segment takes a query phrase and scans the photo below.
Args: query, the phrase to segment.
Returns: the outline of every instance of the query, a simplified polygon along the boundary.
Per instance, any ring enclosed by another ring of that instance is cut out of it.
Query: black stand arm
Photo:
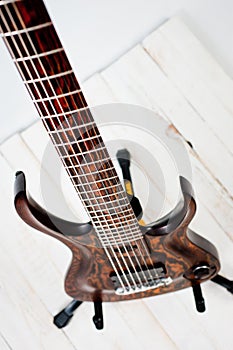
[[[231,293],[233,294],[233,281],[230,280],[220,275],[216,275],[213,279],[210,280],[215,283],[216,283],[225,288]]]
[[[132,181],[130,170],[130,154],[128,150],[126,149],[121,149],[116,154],[118,162],[121,168],[123,176],[125,188],[127,194],[130,201],[130,203],[135,214],[138,220],[140,220],[141,219],[143,215],[143,211],[142,207],[138,198],[134,196],[134,193]]]
[[[73,301],[69,303],[67,307],[65,308],[55,316],[54,317],[54,323],[59,329],[65,327],[70,321],[74,314],[74,312],[82,303],[82,301],[79,301],[74,299]]]
[[[198,312],[202,312],[201,313],[205,311],[205,302],[203,297],[201,288],[200,284],[195,284],[192,286],[195,302],[196,308]]]

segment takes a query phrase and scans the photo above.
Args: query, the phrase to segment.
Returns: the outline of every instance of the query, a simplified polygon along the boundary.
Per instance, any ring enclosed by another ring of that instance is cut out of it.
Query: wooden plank
[[[1,200],[0,204],[0,208],[2,215],[2,223],[4,230],[1,242],[0,253],[1,266],[4,266],[1,270],[1,299],[0,304],[2,317],[0,321],[2,334],[13,349],[31,348],[36,349],[45,349],[51,347],[54,342],[60,343],[62,348],[72,349],[74,348],[71,343],[62,332],[58,331],[53,325],[51,321],[51,317],[45,305],[46,301],[52,309],[57,301],[63,297],[62,286],[56,285],[55,277],[57,274],[56,269],[53,269],[50,260],[44,262],[40,257],[38,246],[35,239],[30,240],[29,236],[24,229],[23,223],[17,219],[13,206],[12,199],[9,195],[9,190],[13,173],[3,158],[0,157],[1,174],[4,180],[0,185]],[[37,271],[40,278],[36,281]],[[40,298],[43,293],[44,295],[43,302]],[[52,297],[50,287],[54,292]],[[46,290],[46,294],[41,291]]]
[[[112,92],[106,83],[104,84],[102,79],[100,75],[97,73],[83,83],[83,91],[85,91],[85,95],[87,99],[90,106],[102,105],[103,104],[113,103],[115,102],[115,98]]]
[[[198,39],[190,30],[185,23],[184,23],[177,17],[173,17],[159,27],[158,31],[171,42],[173,46],[177,49],[188,62],[188,64],[191,69],[205,84],[222,103],[233,114],[233,102],[232,98],[233,88],[233,81],[215,59]],[[153,36],[153,32],[152,35],[145,39],[148,43]]]
[[[151,350],[155,345],[159,348],[169,349],[173,349],[177,348],[175,343],[170,337],[167,332],[165,327],[163,328],[158,317],[153,314],[144,301],[136,300],[134,301],[117,303],[110,307],[115,307],[120,314],[123,319],[128,323],[129,327],[133,332],[141,348]]]
[[[233,205],[231,196],[224,190],[220,184],[211,177],[209,173],[202,165],[194,152],[190,151],[194,171],[193,172],[193,182],[197,200],[202,202],[206,209],[208,211],[224,232],[233,242]]]
[[[0,335],[0,348],[3,350],[9,350],[11,349],[10,346],[1,334]]]
[[[144,40],[143,44],[146,50],[153,59],[158,65],[160,69],[164,72],[169,79],[177,88],[198,114],[201,119],[204,119],[209,126],[227,148],[230,153],[233,147],[233,141],[231,135],[231,131],[233,127],[233,121],[232,114],[229,110],[209,87],[203,80],[201,75],[197,74],[197,70],[190,63],[189,57],[187,57],[180,51],[176,48],[174,43],[163,34],[162,29],[160,29]],[[169,29],[173,32],[173,27]],[[175,43],[177,38],[173,38]],[[228,124],[228,128],[224,127]]]
[[[37,160],[44,172],[51,180],[53,184],[49,183],[49,189],[51,193],[50,197],[55,199],[51,202],[54,203],[53,212],[55,215],[63,217],[68,220],[87,222],[89,219],[76,192],[73,187],[57,154],[41,121],[39,121],[32,126],[20,134],[24,143]],[[65,200],[70,210],[64,210],[64,206],[59,204]],[[49,162],[44,159],[46,152],[49,152]],[[50,190],[54,187],[54,191]]]
[[[169,119],[175,126],[183,136],[193,144],[195,149],[205,166],[209,168],[212,174],[227,188],[229,192],[233,192],[233,186],[231,173],[224,170],[221,164],[228,164],[229,169],[233,168],[233,157],[215,134],[190,104],[164,74],[159,67],[141,47],[137,46],[106,70],[102,74],[103,78],[107,81],[119,101],[130,103],[134,103],[138,98],[138,103],[142,103],[146,107],[162,111],[162,115]],[[206,139],[211,147],[206,147]]]

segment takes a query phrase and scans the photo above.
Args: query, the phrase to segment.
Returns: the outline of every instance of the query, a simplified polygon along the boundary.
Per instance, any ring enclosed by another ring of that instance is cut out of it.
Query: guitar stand
[[[65,308],[54,317],[54,323],[58,328],[62,328],[66,326],[70,321],[74,314],[74,311],[84,302],[73,299]],[[98,302],[94,302],[94,307],[95,313],[92,320],[97,330],[99,330],[103,329],[103,319],[102,302],[100,301],[96,301]]]
[[[40,223],[46,223],[48,229],[53,229],[55,228],[50,219],[51,215],[49,216],[45,210],[37,205],[30,197],[31,203],[27,200],[26,194],[25,175],[21,172],[16,172],[15,189],[15,206],[18,213],[24,221],[34,228],[41,229]],[[139,221],[139,223],[143,225],[143,221],[141,220],[143,213],[140,202],[137,197],[134,196],[132,181],[130,171],[130,153],[125,149],[117,151],[117,159],[121,168],[124,180],[125,189],[127,193],[130,203],[135,214]],[[75,311],[83,302],[74,299],[61,311],[54,317],[54,323],[59,329],[67,326],[73,316]],[[200,283],[193,283],[192,288],[197,312],[205,312],[205,302],[202,293]],[[94,301],[94,311],[93,322],[97,330],[103,329],[104,322],[103,321],[102,301]],[[223,287],[233,295],[233,281],[229,280],[221,275],[216,275],[211,281]],[[22,208],[17,206],[17,200],[22,201],[23,205],[25,205],[27,210],[31,211],[37,220],[38,222],[36,225],[25,217],[23,214]],[[65,222],[62,219],[56,218],[56,220],[64,223],[69,226],[69,233],[74,229],[73,223]],[[201,266],[197,272],[197,276],[199,274],[205,273],[205,266]],[[85,230],[82,224],[75,224],[75,229],[79,226],[79,230]],[[35,206],[31,205],[32,202]]]

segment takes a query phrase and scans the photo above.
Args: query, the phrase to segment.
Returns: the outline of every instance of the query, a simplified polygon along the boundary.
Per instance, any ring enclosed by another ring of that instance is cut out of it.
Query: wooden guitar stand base
[[[37,205],[32,199],[27,197],[26,192],[25,175],[21,172],[16,172],[15,189],[15,207],[20,217],[29,225],[43,232],[47,233],[51,229],[55,232],[55,227],[50,219],[52,215],[42,208]],[[137,218],[141,220],[142,214],[142,208],[138,199],[134,195],[131,176],[130,173],[130,155],[128,151],[124,149],[117,152],[117,158],[122,171],[125,184],[126,191],[129,197],[131,205]],[[59,328],[65,327],[73,317],[74,311],[84,302],[74,299],[71,303],[54,317],[54,324]],[[200,283],[194,283],[192,287],[196,308],[198,312],[205,312],[205,302],[202,293]],[[95,313],[93,317],[93,321],[96,328],[99,330],[103,329],[104,324],[103,320],[102,301],[93,301]],[[61,219],[54,217],[59,224],[63,224],[64,228],[67,228],[67,232],[71,232],[73,230],[85,233],[86,225],[82,224],[67,222]],[[231,293],[233,294],[233,281],[227,279],[217,274],[211,281],[220,285],[225,288]],[[163,218],[164,222],[169,222],[170,216],[172,217],[174,210]],[[201,266],[202,271],[199,272],[203,273],[205,266]],[[32,220],[30,215],[31,213],[36,220]],[[56,233],[52,235],[56,238]]]

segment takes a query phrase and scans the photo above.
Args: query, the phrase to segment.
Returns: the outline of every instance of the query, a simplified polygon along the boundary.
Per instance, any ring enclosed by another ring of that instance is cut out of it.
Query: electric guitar
[[[55,217],[44,210],[26,194],[26,184],[24,174],[20,172],[16,174],[15,201],[16,210],[25,222],[37,229],[61,241],[71,249],[73,256],[71,264],[65,280],[65,289],[67,294],[80,301],[99,301],[109,302],[142,298],[179,290],[186,287],[195,286],[215,276],[220,268],[217,251],[212,244],[189,229],[188,226],[196,211],[196,206],[191,185],[185,178],[179,177],[183,197],[176,207],[169,214],[152,224],[143,226],[138,220],[140,216],[140,206],[135,196],[131,202],[127,193],[121,183],[103,140],[51,20],[42,0],[0,0],[0,27],[1,35],[14,63],[17,68],[71,181],[90,218],[90,222],[83,224],[72,223]],[[118,156],[122,168],[129,165],[123,164],[121,155]]]

